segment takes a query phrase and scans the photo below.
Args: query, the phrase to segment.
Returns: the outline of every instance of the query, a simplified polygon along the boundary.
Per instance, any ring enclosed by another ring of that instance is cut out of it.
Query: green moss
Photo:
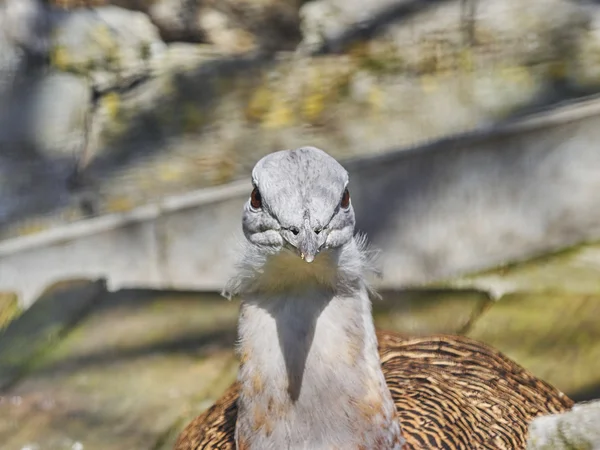
[[[473,289],[415,289],[411,290],[393,291],[382,292],[382,300],[373,303],[375,321],[378,328],[419,335],[426,335],[440,333],[461,334],[470,328],[470,326],[492,302],[487,293]]]
[[[246,108],[245,109],[245,115],[247,120],[253,122],[260,122],[272,106],[274,100],[275,94],[270,86],[260,85],[251,96]]]
[[[185,133],[191,133],[200,131],[205,124],[207,120],[206,114],[204,112],[197,104],[192,102],[187,102],[189,103],[184,104],[182,109],[183,119],[183,128]]]
[[[5,328],[9,323],[20,315],[22,311],[19,305],[18,298],[17,294],[13,292],[0,292],[0,330]]]
[[[362,43],[354,46],[350,51],[350,53],[359,68],[373,74],[378,75],[397,74],[406,70],[406,62],[395,46],[388,43],[384,43],[374,48],[375,42],[370,45],[366,43]]]
[[[600,300],[600,296],[570,294],[528,293],[514,293],[504,297],[479,318],[468,335],[491,345],[503,352],[542,378],[569,394],[600,382]]]
[[[103,96],[100,102],[102,106],[105,110],[111,120],[117,120],[121,113],[121,100],[119,94],[115,92],[110,92]]]
[[[150,43],[146,42],[145,42],[141,44],[139,51],[139,55],[142,60],[145,61],[149,60],[151,55],[151,48]]]
[[[68,51],[65,46],[57,45],[51,48],[50,55],[50,64],[60,70],[67,71],[69,70],[71,64],[71,60]]]

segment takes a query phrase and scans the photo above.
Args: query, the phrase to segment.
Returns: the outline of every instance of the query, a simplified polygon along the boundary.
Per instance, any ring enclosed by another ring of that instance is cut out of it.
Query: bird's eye
[[[260,209],[262,206],[262,198],[258,188],[254,188],[251,194],[250,202],[253,209]]]
[[[350,205],[350,194],[348,189],[345,189],[342,198],[340,205],[342,208],[347,209]]]

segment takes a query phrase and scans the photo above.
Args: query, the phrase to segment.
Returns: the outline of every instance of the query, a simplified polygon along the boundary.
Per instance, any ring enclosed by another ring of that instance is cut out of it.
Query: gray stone
[[[301,29],[303,37],[301,47],[305,50],[315,50],[327,41],[338,37],[351,27],[367,21],[392,6],[406,3],[410,0],[373,0],[366,2],[359,0],[313,0],[305,3],[300,10]]]
[[[135,12],[112,6],[107,6],[102,8],[77,10],[60,15],[55,21],[56,27],[52,44],[52,63],[57,69],[75,73],[89,77],[94,87],[101,91],[119,87],[133,79],[138,79],[147,76],[151,68],[151,61],[166,50],[156,28],[145,14]]]
[[[42,3],[38,0],[6,0],[0,4],[0,129],[3,136],[7,135],[6,131],[14,125],[6,122],[14,113],[14,98],[19,105],[19,94],[28,87],[28,78],[31,71],[40,65],[40,59],[46,55],[48,44],[48,35],[50,28],[50,21],[48,12]]]
[[[478,68],[505,67],[524,64],[530,65],[559,60],[548,68],[549,74],[557,80],[568,78],[573,82],[585,72],[590,76],[598,72],[597,63],[589,60],[590,54],[596,54],[599,43],[594,24],[600,15],[600,8],[596,5],[564,0],[537,0],[524,3],[519,0],[462,1],[456,0],[441,2],[398,0],[380,0],[369,2],[334,0],[318,0],[304,4],[300,12],[303,35],[301,50],[312,51],[326,43],[334,48],[362,45],[364,51],[377,61],[387,60],[389,64],[395,64],[412,73],[437,74],[459,70],[467,73]],[[365,34],[364,29],[378,30],[366,43],[360,36]]]
[[[203,42],[205,37],[198,20],[198,11],[200,7],[200,2],[192,0],[157,0],[146,6],[146,12],[160,31],[162,37],[167,41],[174,41]]]
[[[446,286],[478,288],[490,292],[497,298],[507,293],[518,292],[542,293],[547,292],[559,292],[573,294],[600,294],[600,245],[596,243],[589,243],[583,245],[565,249],[559,252],[543,255],[527,261],[514,261],[510,264],[479,273],[472,274],[441,283]]]
[[[48,36],[51,25],[51,21],[48,9],[42,1],[38,0],[4,0],[0,6],[0,34],[7,40],[16,46],[28,52],[41,55],[46,53],[48,46]]]
[[[135,0],[49,0],[53,4],[70,10],[83,5],[90,6],[113,5],[145,13],[157,27],[163,40],[170,42],[205,43],[213,45],[221,52],[239,53],[260,48],[272,50],[293,50],[300,40],[299,19],[298,12],[303,0],[263,0],[250,2],[246,0],[211,0],[207,1],[193,0],[155,0],[151,1]]]
[[[54,72],[42,77],[28,92],[28,126],[26,138],[31,141],[35,148],[48,158],[54,158],[62,156],[73,158],[81,152],[85,144],[86,134],[86,119],[91,109],[91,90],[85,78],[67,73],[58,73]]]
[[[26,58],[24,52],[0,34],[0,120],[5,120],[7,109],[7,105],[10,100],[10,95],[15,84],[19,76],[25,67]]]

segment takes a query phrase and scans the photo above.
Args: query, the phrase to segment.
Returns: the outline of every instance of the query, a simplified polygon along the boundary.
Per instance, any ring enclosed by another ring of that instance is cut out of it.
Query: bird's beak
[[[309,263],[313,261],[316,255],[319,251],[318,235],[309,227],[303,227],[300,236],[297,247],[300,253],[301,258],[305,261]]]

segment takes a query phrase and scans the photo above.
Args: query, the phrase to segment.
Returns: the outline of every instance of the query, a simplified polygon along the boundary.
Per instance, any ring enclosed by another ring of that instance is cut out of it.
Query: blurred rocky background
[[[2,126],[0,130],[0,236],[5,238],[39,231],[43,228],[97,214],[126,210],[164,196],[243,177],[256,159],[267,152],[306,144],[319,145],[339,157],[378,153],[469,130],[560,100],[595,91],[600,79],[600,6],[592,2],[565,0],[428,0],[379,0],[370,2],[322,0],[234,0],[72,1],[4,0],[0,12],[3,33],[1,59]]]
[[[600,188],[599,111],[592,113],[600,87],[600,3],[592,0],[115,0],[0,0],[0,328],[0,449],[168,449],[184,422],[214,401],[235,375],[236,363],[232,353],[237,307],[212,293],[183,291],[177,280],[201,276],[222,265],[214,228],[237,221],[238,200],[174,219],[169,232],[130,225],[119,236],[71,244],[82,232],[56,236],[48,252],[36,254],[36,239],[67,225],[120,216],[198,190],[246,179],[255,160],[269,152],[308,144],[318,146],[344,161],[357,161],[357,204],[364,212],[397,208],[397,226],[383,229],[366,215],[360,221],[384,249],[395,284],[374,307],[378,326],[413,333],[459,333],[488,342],[579,401],[600,398]],[[168,280],[176,290],[151,290],[143,283],[109,293],[103,283],[80,279],[58,280],[30,301],[5,281],[12,276],[24,286],[41,258],[46,268],[66,267],[69,255],[88,252],[87,264],[110,261],[112,251],[129,255],[114,272],[135,272],[149,260],[139,247],[171,259],[196,246],[214,259],[171,270]],[[580,101],[588,102],[558,120],[552,113],[542,129],[521,128],[521,119]],[[542,436],[531,448],[577,448]],[[590,421],[585,409],[565,420],[569,437],[577,434],[569,424]],[[484,134],[500,124],[515,124],[511,136]],[[136,243],[147,234],[160,236],[151,246]],[[555,429],[545,423],[535,429],[541,434]],[[177,242],[184,235],[194,235],[194,241]],[[144,210],[144,218],[160,212]]]

